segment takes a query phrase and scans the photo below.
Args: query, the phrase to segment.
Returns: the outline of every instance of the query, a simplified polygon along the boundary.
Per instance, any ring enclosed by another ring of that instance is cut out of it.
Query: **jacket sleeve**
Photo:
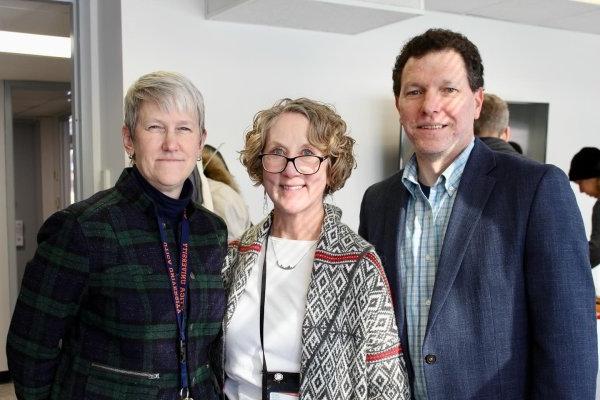
[[[527,227],[524,268],[530,331],[531,377],[530,381],[531,399],[594,399],[598,364],[596,334],[595,303],[595,293],[588,260],[588,248],[582,221],[572,190],[564,173],[556,167],[550,166],[540,180],[533,199]]]
[[[66,210],[52,215],[43,225],[38,234],[38,245],[34,258],[27,264],[15,309],[10,326],[7,341],[7,355],[8,365],[14,384],[18,399],[45,399],[49,398],[54,380],[61,350],[61,344],[69,325],[77,314],[87,281],[88,267],[87,242],[75,217]]]
[[[358,234],[366,240],[369,241],[373,240],[369,238],[368,226],[367,225],[369,220],[368,215],[369,211],[369,207],[372,203],[370,201],[370,191],[372,191],[372,186],[365,191],[361,204],[359,218],[359,223]]]
[[[373,251],[368,253],[363,261],[368,265],[362,266],[372,272],[369,297],[367,307],[370,307],[368,314],[366,362],[367,367],[368,399],[410,400],[408,377],[399,340],[392,302],[388,283],[380,261],[376,253]]]
[[[221,272],[224,286],[226,294],[229,295],[229,291],[231,288],[233,276],[234,264],[236,258],[238,253],[240,241],[238,240],[234,240],[229,242],[227,246],[227,252],[224,260],[223,267]]]

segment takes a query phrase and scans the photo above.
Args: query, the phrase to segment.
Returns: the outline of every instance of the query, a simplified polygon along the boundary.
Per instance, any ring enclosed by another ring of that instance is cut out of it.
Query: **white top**
[[[269,371],[299,372],[302,347],[302,327],[306,306],[306,297],[311,276],[315,249],[317,241],[291,240],[269,236],[267,263],[264,322],[264,338],[266,363]],[[264,255],[263,249],[249,276],[245,290],[241,295],[225,334],[225,367],[226,377],[224,391],[230,400],[260,400],[262,383],[262,355],[260,339],[260,300],[261,278]],[[279,268],[278,263],[284,265],[287,269]]]

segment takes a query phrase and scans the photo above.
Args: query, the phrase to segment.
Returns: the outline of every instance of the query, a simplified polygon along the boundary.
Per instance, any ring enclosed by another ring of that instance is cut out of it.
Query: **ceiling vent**
[[[422,15],[424,11],[423,0],[206,0],[206,14],[208,19],[222,21],[283,27],[299,29],[347,34],[356,34],[410,18]]]

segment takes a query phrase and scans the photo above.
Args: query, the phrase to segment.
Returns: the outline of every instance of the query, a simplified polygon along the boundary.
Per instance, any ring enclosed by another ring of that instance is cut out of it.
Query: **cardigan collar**
[[[273,209],[268,216],[255,226],[249,229],[245,235],[240,239],[240,252],[253,251],[260,252],[263,244],[270,229],[273,221]],[[333,231],[334,227],[340,223],[342,212],[338,207],[324,202],[324,218],[317,246],[317,250],[322,249],[332,249],[331,242],[337,239],[335,236],[330,237],[327,233]]]

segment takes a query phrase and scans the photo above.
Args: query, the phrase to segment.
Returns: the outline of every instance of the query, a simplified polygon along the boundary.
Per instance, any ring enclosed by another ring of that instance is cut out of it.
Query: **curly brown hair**
[[[309,143],[317,148],[329,157],[330,166],[327,172],[327,186],[324,194],[330,194],[342,188],[350,175],[352,169],[356,167],[356,163],[353,151],[355,140],[347,135],[347,125],[336,112],[332,106],[305,98],[292,99],[286,98],[276,102],[274,106],[268,109],[260,111],[255,115],[252,129],[246,133],[244,149],[240,151],[240,160],[247,170],[252,181],[257,185],[261,184],[263,179],[263,170],[261,161],[259,157],[263,150],[267,139],[267,134],[279,116],[285,113],[297,113],[306,117],[309,121],[308,136]]]

